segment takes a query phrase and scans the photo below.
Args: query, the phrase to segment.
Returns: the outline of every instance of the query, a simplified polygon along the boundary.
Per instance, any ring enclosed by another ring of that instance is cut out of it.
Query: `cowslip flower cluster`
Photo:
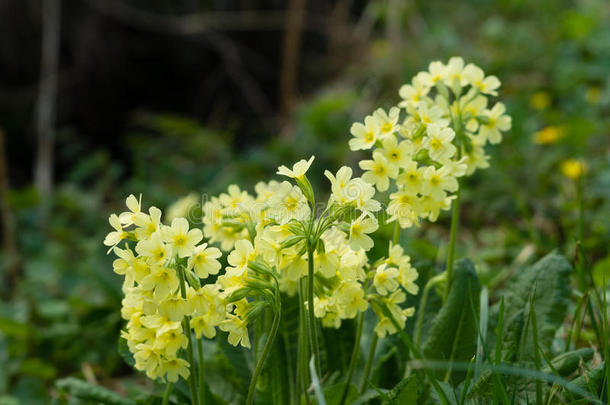
[[[414,307],[403,308],[399,305],[406,301],[406,293],[417,295],[419,288],[415,282],[418,277],[418,272],[411,264],[410,256],[404,254],[403,248],[399,245],[395,245],[390,242],[389,247],[388,257],[381,260],[375,271],[371,273],[373,278],[373,285],[376,293],[370,298],[383,302],[400,327],[404,329],[407,317],[413,316],[414,312]],[[379,320],[375,328],[376,333],[381,339],[389,334],[397,333],[398,331],[392,321],[375,306],[373,308]]]
[[[478,168],[487,168],[489,159],[484,150],[486,144],[498,144],[502,138],[502,133],[511,128],[511,118],[505,114],[505,106],[501,101],[489,107],[488,96],[496,96],[501,82],[494,76],[486,76],[482,70],[472,63],[465,65],[461,57],[452,57],[447,64],[437,61],[430,64],[429,69],[416,74],[410,84],[403,85],[399,91],[402,102],[386,111],[380,108],[365,118],[363,123],[354,123],[351,128],[352,139],[348,142],[351,150],[372,150],[372,159],[361,161],[359,165],[366,172],[361,177],[381,191],[389,190],[391,181],[395,182],[387,210],[391,221],[397,221],[402,228],[410,227],[421,219],[436,220],[440,211],[449,209],[459,187],[458,178],[472,174]]]
[[[190,373],[189,363],[180,356],[187,347],[191,331],[199,338],[203,335],[211,339],[216,333],[216,326],[226,330],[231,327],[225,297],[217,284],[200,285],[200,280],[219,272],[221,265],[217,259],[221,256],[220,250],[202,242],[203,235],[200,229],[191,229],[187,220],[181,217],[173,219],[170,226],[161,223],[162,211],[151,206],[147,214],[141,210],[141,202],[131,195],[126,200],[128,211],[110,216],[109,221],[114,231],[108,234],[104,242],[117,257],[113,264],[114,272],[124,276],[123,289],[125,296],[122,302],[121,316],[127,321],[126,328],[122,333],[134,358],[136,369],[143,371],[151,379],[160,379],[175,382],[180,377],[187,379]],[[189,330],[185,326],[185,318],[189,319]]]
[[[277,173],[294,181],[258,183],[253,196],[234,185],[229,186],[228,192],[213,198],[203,206],[204,234],[228,253],[229,268],[217,279],[226,294],[248,294],[256,289],[247,286],[260,281],[260,269],[273,274],[281,292],[294,296],[299,290],[299,282],[307,275],[311,259],[315,283],[313,302],[315,316],[321,320],[324,326],[339,328],[343,319],[351,319],[368,308],[368,301],[371,297],[366,290],[372,283],[371,269],[366,252],[375,244],[369,235],[379,228],[375,213],[381,210],[381,204],[373,198],[375,194],[375,187],[358,177],[353,177],[352,169],[344,166],[334,174],[326,170],[325,175],[330,181],[332,193],[321,215],[316,215],[314,194],[306,174],[314,158],[296,163],[292,169],[282,165]],[[416,293],[412,283],[417,277],[417,272],[408,265],[409,257],[397,253],[394,246],[394,259],[387,264],[397,271],[400,267],[400,274],[387,276],[397,283],[384,289],[377,288],[377,296],[382,297],[395,293],[400,283],[411,293]],[[397,294],[393,299],[396,304],[404,301],[404,295]],[[401,319],[407,316],[398,310]],[[246,321],[237,313],[236,318]]]

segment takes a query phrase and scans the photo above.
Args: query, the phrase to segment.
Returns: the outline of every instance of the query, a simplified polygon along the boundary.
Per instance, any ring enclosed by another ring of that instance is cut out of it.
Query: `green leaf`
[[[541,370],[546,373],[551,373],[553,368],[558,374],[565,377],[569,375],[577,369],[581,362],[585,363],[591,360],[594,354],[594,350],[590,348],[583,348],[564,353],[552,359],[551,362],[552,369],[548,366]]]
[[[345,402],[351,405],[363,405],[371,403],[371,400],[378,398],[385,393],[385,389],[369,389],[359,396],[352,402],[347,401]],[[348,399],[351,394],[352,388],[350,388],[350,394],[348,394]],[[356,390],[356,396],[357,394],[357,388]]]
[[[4,317],[0,317],[0,331],[7,336],[12,337],[20,337],[22,338],[27,336],[31,331],[30,327],[27,324],[18,322],[14,320]]]
[[[446,403],[449,405],[458,405],[459,400],[458,399],[454,388],[450,384],[443,382],[439,382],[439,385],[447,400],[447,402],[443,401],[439,396],[439,393],[433,390],[431,394],[432,399],[435,403],[440,404]]]
[[[518,311],[525,311],[531,296],[532,309],[536,315],[539,347],[544,353],[548,353],[553,339],[557,330],[561,325],[566,316],[570,295],[570,274],[573,268],[564,257],[555,253],[550,253],[533,265],[524,269],[508,287],[504,293],[505,307],[505,319],[518,319]],[[534,346],[531,334],[527,332],[527,336],[523,336],[522,347],[518,348],[522,356],[519,360],[526,361],[533,361]],[[519,344],[508,339],[503,347]],[[523,315],[527,320],[527,312]],[[494,306],[497,312],[497,306]]]
[[[477,326],[475,316],[478,311],[481,286],[472,262],[466,258],[455,262],[454,275],[447,301],[433,320],[426,340],[423,346],[423,354],[426,359],[451,361],[469,361],[475,353],[477,336]],[[454,373],[456,377],[463,378],[463,373]],[[441,369],[439,376],[444,375],[445,371]]]
[[[115,405],[135,405],[135,401],[128,399],[122,397],[115,392],[101,386],[89,383],[72,377],[68,377],[57,381],[56,386],[59,390],[71,395],[79,399],[91,401],[102,404]]]
[[[592,370],[587,373],[580,376],[571,381],[571,384],[585,391],[590,392],[595,396],[599,395],[600,390],[604,381],[605,371],[605,362],[603,362]]]
[[[135,360],[132,353],[130,351],[126,340],[122,337],[120,337],[118,341],[118,351],[121,357],[125,362],[127,364],[132,367],[136,366],[135,365]]]
[[[411,375],[411,376],[401,381],[388,393],[389,401],[383,401],[383,405],[397,404],[404,405],[415,405],[418,403],[419,391],[421,384],[416,375]]]
[[[595,264],[593,268],[592,273],[593,280],[596,286],[602,288],[610,282],[610,256],[600,260]]]
[[[345,385],[345,381],[340,383],[334,384],[324,388],[324,396],[326,400],[327,405],[340,405],[341,400],[343,392]],[[348,389],[348,393],[346,397],[345,404],[351,404],[359,397],[359,393],[357,388],[354,384],[350,384]]]
[[[23,361],[20,366],[20,373],[40,378],[46,380],[50,380],[54,378],[57,374],[57,370],[52,364],[48,363],[43,360],[39,358],[28,358]]]

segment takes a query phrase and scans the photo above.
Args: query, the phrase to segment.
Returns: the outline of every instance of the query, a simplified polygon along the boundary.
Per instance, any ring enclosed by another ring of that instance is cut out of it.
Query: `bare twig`
[[[349,21],[350,15],[350,9],[354,0],[338,0],[329,15],[327,24],[328,42],[328,58],[344,63],[343,53],[350,48],[344,45],[348,42],[351,28]]]
[[[41,223],[45,224],[48,214],[53,184],[53,143],[55,123],[59,56],[60,21],[61,11],[61,0],[42,0],[41,18],[42,22],[42,37],[39,94],[38,92],[36,128],[37,132],[37,157],[34,174],[36,186],[41,197]]]
[[[272,107],[268,99],[258,83],[254,79],[245,68],[240,56],[239,51],[234,42],[222,34],[210,32],[208,35],[209,43],[220,55],[226,68],[227,72],[233,80],[236,86],[240,89],[246,100],[256,114],[263,125],[272,133],[275,129],[269,120],[273,112]]]
[[[280,78],[280,115],[283,127],[282,135],[288,137],[292,134],[292,127],[290,118],[293,108],[297,89],[296,82],[297,82],[301,40],[301,36],[304,18],[305,0],[290,0],[288,6],[285,19],[285,31],[282,55],[282,68]]]

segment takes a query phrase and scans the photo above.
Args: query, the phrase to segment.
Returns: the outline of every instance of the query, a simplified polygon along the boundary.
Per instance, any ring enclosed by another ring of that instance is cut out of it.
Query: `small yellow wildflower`
[[[561,163],[561,170],[562,174],[570,179],[576,180],[582,177],[586,173],[587,169],[587,165],[583,160],[575,159],[568,159]]]
[[[599,103],[601,99],[601,92],[599,88],[600,87],[589,87],[586,92],[585,97],[588,103],[593,105]]]
[[[533,137],[534,143],[544,145],[556,143],[560,139],[563,137],[564,132],[562,126],[548,126],[535,133]]]
[[[538,110],[543,110],[549,107],[552,101],[551,97],[547,92],[543,91],[538,91],[533,94],[530,98],[529,103],[532,108]]]

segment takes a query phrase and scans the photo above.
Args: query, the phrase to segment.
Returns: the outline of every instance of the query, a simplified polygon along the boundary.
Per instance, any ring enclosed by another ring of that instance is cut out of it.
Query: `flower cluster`
[[[505,114],[505,105],[499,102],[488,107],[488,96],[496,96],[501,82],[494,76],[486,76],[482,70],[472,63],[465,65],[461,57],[452,57],[446,65],[438,61],[430,63],[428,70],[416,74],[410,84],[403,85],[398,92],[402,101],[388,111],[378,109],[364,119],[364,123],[354,123],[351,128],[352,139],[348,142],[351,150],[373,150],[372,159],[360,161],[360,166],[365,172],[362,178],[375,186],[380,192],[390,189],[390,179],[395,182],[387,210],[391,221],[398,221],[403,229],[418,223],[418,219],[436,220],[441,210],[448,210],[458,188],[458,178],[472,173],[478,168],[487,168],[489,157],[485,154],[484,147],[487,143],[496,144],[501,141],[502,133],[510,129],[512,119]]]
[[[261,271],[273,274],[281,291],[294,296],[299,290],[299,281],[309,273],[310,261],[315,280],[313,304],[316,317],[327,327],[340,327],[342,319],[350,319],[368,308],[368,300],[372,297],[366,290],[372,285],[375,272],[371,270],[366,253],[373,245],[373,240],[369,235],[378,229],[378,222],[373,214],[381,209],[381,204],[374,199],[375,188],[361,178],[354,177],[350,167],[342,167],[334,174],[326,170],[325,174],[331,183],[331,196],[323,212],[319,216],[314,212],[315,200],[306,173],[313,160],[296,162],[292,169],[282,166],[278,170],[278,174],[291,178],[296,184],[287,181],[281,182],[257,183],[253,196],[234,185],[230,186],[227,193],[213,198],[204,205],[204,234],[212,241],[220,243],[223,250],[230,251],[228,258],[229,266],[218,281],[226,293],[240,295],[252,293],[255,289],[247,286],[260,281]],[[382,298],[394,294],[391,300],[397,304],[404,301],[404,294],[397,291],[399,284],[412,293],[418,292],[412,283],[418,273],[409,266],[409,257],[403,255],[399,246],[394,246],[392,260],[388,259],[386,281],[381,283],[382,276],[377,277],[377,284],[386,286],[377,288],[376,296]],[[407,314],[397,310],[397,318],[404,319]],[[391,326],[385,326],[386,330],[392,333]]]
[[[406,296],[405,292],[414,295],[418,293],[419,287],[415,282],[418,277],[418,273],[416,269],[412,267],[410,257],[404,254],[403,248],[399,245],[393,245],[390,241],[388,256],[380,261],[375,270],[371,274],[375,291],[370,298],[383,302],[401,328],[405,328],[406,318],[414,315],[414,307],[401,308],[400,304],[406,301]],[[388,334],[393,334],[398,331],[392,321],[388,318],[376,307],[372,307],[375,311],[379,320],[374,330],[381,339]]]
[[[126,201],[128,211],[111,215],[109,221],[114,231],[108,234],[104,242],[118,257],[113,263],[114,272],[124,276],[123,290],[125,297],[122,302],[121,316],[127,321],[126,329],[122,333],[135,360],[135,367],[153,379],[159,378],[174,382],[181,376],[186,379],[190,374],[188,362],[180,357],[180,352],[187,347],[191,331],[199,338],[203,335],[211,339],[216,333],[216,326],[226,330],[231,327],[225,296],[216,284],[200,285],[200,280],[219,272],[221,265],[217,259],[221,256],[220,250],[202,242],[203,235],[200,229],[189,229],[189,222],[184,218],[175,218],[169,226],[161,223],[162,212],[157,207],[151,207],[147,214],[141,210],[141,203],[131,194]]]

